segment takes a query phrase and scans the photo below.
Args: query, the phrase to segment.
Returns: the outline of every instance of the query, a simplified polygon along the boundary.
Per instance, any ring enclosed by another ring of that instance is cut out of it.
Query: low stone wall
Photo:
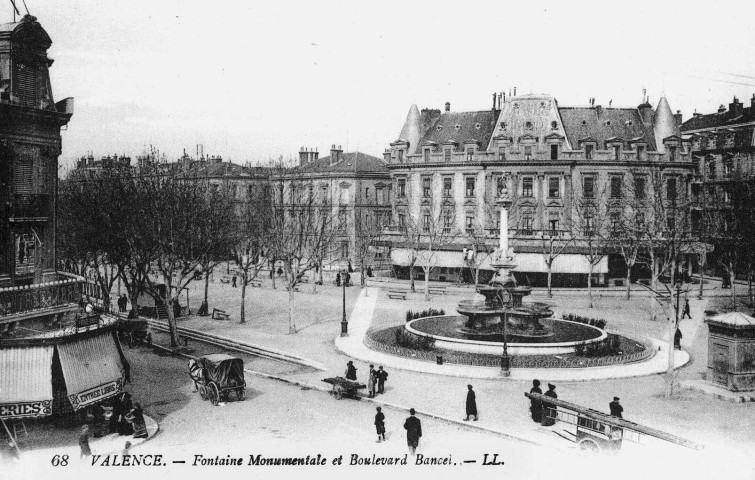
[[[500,367],[500,356],[482,354],[458,352],[439,349],[431,350],[417,350],[390,344],[380,338],[381,334],[386,335],[385,331],[390,331],[392,337],[394,328],[404,328],[403,325],[386,329],[369,329],[364,341],[369,348],[389,354],[414,359],[437,363],[438,357],[442,356],[442,362],[454,364],[491,367]],[[586,357],[551,355],[514,355],[510,357],[511,363],[511,368],[589,368],[631,363],[647,360],[655,354],[655,350],[650,343],[634,340],[646,347],[642,351],[631,354],[600,357]],[[502,348],[499,349],[502,354]]]

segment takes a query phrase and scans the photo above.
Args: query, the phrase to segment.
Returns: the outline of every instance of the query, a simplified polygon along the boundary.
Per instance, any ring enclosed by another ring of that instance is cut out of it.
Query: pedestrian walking
[[[368,374],[368,387],[369,397],[372,398],[375,396],[377,380],[377,373],[375,369],[374,370],[374,365],[371,364]]]
[[[238,276],[234,275],[232,277],[232,287],[235,288],[237,287],[237,277]]]
[[[345,375],[346,379],[354,381],[358,380],[357,379],[357,368],[354,366],[352,361],[348,361],[347,364],[347,369]]]
[[[348,261],[348,265],[347,272],[349,273],[353,273],[354,271],[352,266],[351,261]]]
[[[674,337],[674,348],[678,350],[681,350],[681,340],[683,336],[681,330],[677,327]]]
[[[369,267],[368,265],[367,269],[366,274],[369,278],[373,277],[373,272],[370,265]]]
[[[376,428],[378,438],[377,443],[382,443],[380,442],[386,440],[385,435],[385,416],[382,412],[381,406],[376,407],[377,413],[374,420],[374,424]]]
[[[81,430],[81,434],[79,438],[80,454],[80,458],[84,458],[90,456],[92,454],[89,442],[89,425],[83,425]]]
[[[532,420],[535,422],[540,423],[542,419],[543,406],[541,400],[531,399],[531,404],[530,409]],[[533,381],[533,386],[530,391],[531,395],[533,393],[542,394],[540,387],[541,382],[535,378]]]
[[[473,386],[468,384],[468,390],[466,400],[466,417],[463,421],[468,421],[470,416],[474,415],[474,421],[478,421],[478,415],[476,401],[476,395],[473,390]]]
[[[544,414],[541,421],[541,425],[546,426],[551,426],[555,424],[556,408],[548,405],[544,405],[543,410]],[[555,391],[555,385],[548,383],[548,391],[545,392],[544,396],[552,398],[557,399],[558,397]]]
[[[384,387],[388,377],[388,372],[383,369],[383,365],[378,367],[377,376],[378,385],[377,394],[384,394]]]
[[[623,418],[622,413],[624,408],[620,405],[619,401],[619,397],[613,397],[613,401],[609,403],[610,415],[613,416],[620,418]]]
[[[350,278],[351,276],[348,272],[344,274],[345,276],[344,281],[344,285],[348,287],[351,286],[352,286]]]
[[[341,285],[341,274],[339,273],[337,273],[335,279],[336,286],[340,287]]]
[[[406,431],[408,447],[411,455],[415,455],[416,450],[419,445],[419,441],[422,436],[421,422],[415,415],[415,409],[411,408],[409,412],[411,416],[406,419],[404,426]]]
[[[685,303],[683,311],[682,319],[684,319],[686,317],[690,319],[691,319],[690,310],[689,300],[687,299],[685,299]]]

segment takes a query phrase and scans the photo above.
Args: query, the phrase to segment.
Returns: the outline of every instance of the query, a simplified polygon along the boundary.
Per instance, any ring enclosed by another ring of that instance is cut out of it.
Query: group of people
[[[122,436],[133,435],[133,438],[147,438],[148,434],[145,421],[143,409],[139,402],[133,402],[131,398],[131,394],[127,392],[122,392],[112,400],[112,413],[105,429],[100,428],[93,432],[93,436],[98,437],[102,436],[107,433],[116,433]],[[92,429],[89,424],[85,424],[82,428],[81,434],[79,438],[79,444],[82,458],[91,454],[91,449],[89,443],[90,433],[92,433]],[[96,405],[93,411],[94,421],[95,425],[105,425],[105,412],[102,405]]]
[[[377,394],[383,394],[385,390],[385,383],[388,377],[388,372],[380,365],[376,371],[372,363],[369,368],[367,383],[369,397],[372,398]],[[346,380],[357,381],[357,369],[354,365],[353,361],[348,361],[345,376]]]
[[[555,424],[556,418],[556,408],[541,401],[541,400],[532,398],[530,409],[532,420],[544,426],[551,426]],[[533,386],[530,390],[530,393],[542,394],[547,397],[557,399],[558,397],[555,391],[556,386],[552,384],[548,383],[548,390],[543,394],[540,386],[541,382],[537,379],[533,380]],[[623,407],[620,403],[620,398],[614,395],[613,400],[609,404],[610,415],[615,416],[619,418],[623,418]]]
[[[128,297],[124,294],[120,296],[119,295],[117,302],[118,307],[120,313],[124,313],[127,311]]]
[[[421,421],[415,416],[416,412],[414,408],[409,409],[410,416],[405,420],[404,427],[406,431],[407,444],[411,455],[414,455],[419,445],[419,441],[422,435]],[[375,416],[374,424],[376,428],[378,438],[376,443],[380,443],[386,440],[385,431],[385,416],[382,412],[382,407],[376,407],[377,412]]]

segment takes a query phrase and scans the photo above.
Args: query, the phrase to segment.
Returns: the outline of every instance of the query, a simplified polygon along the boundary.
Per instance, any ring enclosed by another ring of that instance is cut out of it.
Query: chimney
[[[450,112],[450,106],[451,106],[450,102],[445,102],[445,112]]]
[[[726,112],[726,107],[722,104],[718,107],[717,113],[722,113]]]
[[[596,107],[595,105],[596,113],[599,117],[602,113],[602,107],[601,105],[597,105]]]
[[[653,111],[652,107],[649,102],[646,96],[646,101],[637,107],[642,120],[645,125],[650,125],[653,123],[652,119],[653,115]]]
[[[704,115],[695,111],[693,114],[693,118],[698,118],[703,116]]]
[[[333,144],[330,151],[330,164],[331,166],[337,163],[342,159],[342,155],[343,151],[340,145],[338,147],[334,144]]]
[[[733,113],[734,116],[738,116],[742,115],[743,111],[743,104],[735,97],[733,98],[733,102],[729,104],[729,111]]]
[[[677,110],[676,114],[674,116],[676,123],[677,126],[681,126],[683,122],[683,118],[682,114],[680,110]]]
[[[495,93],[492,94],[493,102],[492,110],[496,110],[497,100],[497,94]]]
[[[309,162],[309,153],[308,151],[304,146],[300,147],[299,156],[299,164],[300,166],[304,166],[308,164]]]

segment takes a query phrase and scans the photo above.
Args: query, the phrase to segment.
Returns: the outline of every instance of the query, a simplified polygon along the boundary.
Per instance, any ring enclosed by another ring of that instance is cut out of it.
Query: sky
[[[333,144],[378,156],[397,138],[410,106],[441,109],[447,100],[455,111],[491,109],[493,92],[542,93],[553,95],[561,106],[586,105],[590,96],[603,106],[638,106],[645,88],[654,106],[664,93],[674,111],[681,110],[687,120],[695,110],[709,114],[736,96],[748,106],[755,89],[755,30],[749,24],[755,9],[749,2],[574,1],[480,2],[469,0],[451,2],[331,1],[284,2],[165,0],[155,1],[25,0],[28,8],[54,40],[49,55],[56,60],[50,71],[55,100],[75,97],[74,116],[63,136],[61,163],[65,168],[90,151],[97,157],[119,153],[134,157],[152,145],[172,160],[202,144],[205,152],[241,163],[296,157],[300,147],[316,148],[325,155]],[[11,3],[0,0],[0,23],[12,21]],[[15,0],[23,13],[23,0]]]

